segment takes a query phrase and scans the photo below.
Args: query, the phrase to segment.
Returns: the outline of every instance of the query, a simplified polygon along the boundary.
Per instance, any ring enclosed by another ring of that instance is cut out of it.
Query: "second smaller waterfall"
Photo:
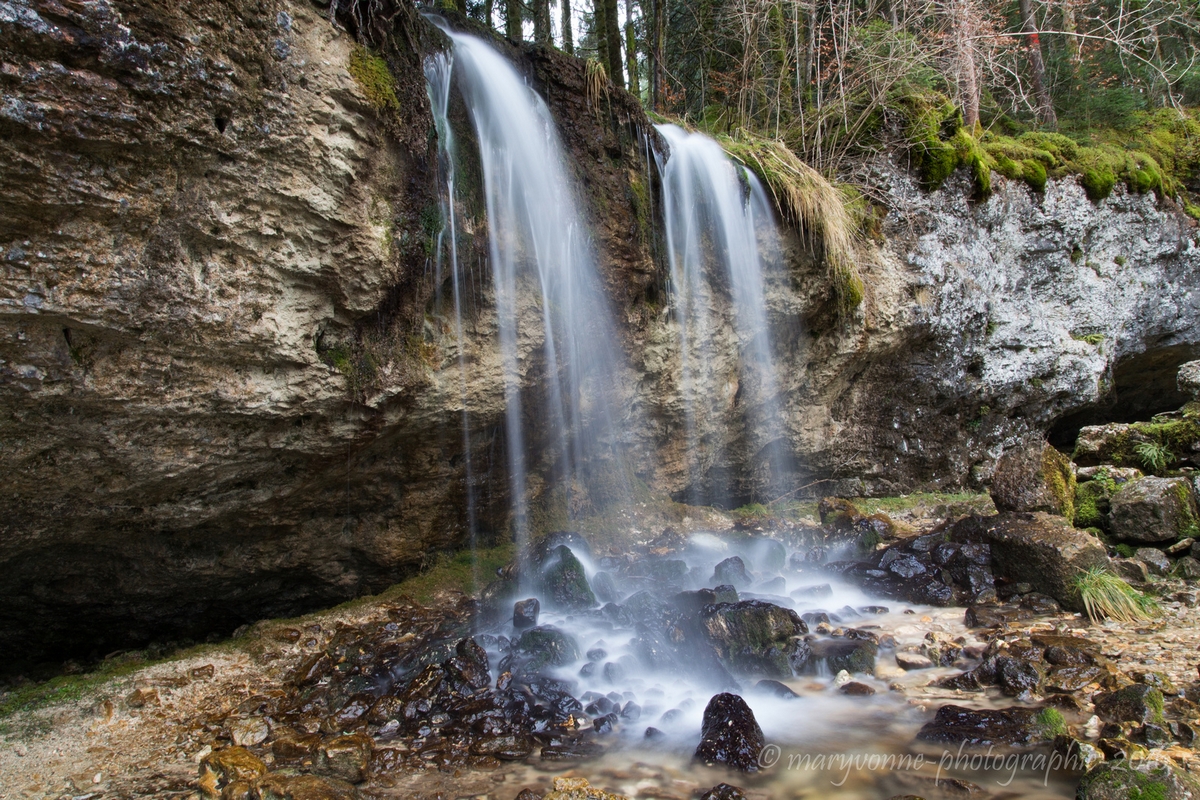
[[[788,462],[776,367],[767,315],[764,276],[768,267],[780,261],[780,241],[769,198],[759,179],[749,170],[734,163],[713,139],[667,123],[656,127],[669,146],[669,153],[658,158],[662,178],[665,233],[675,311],[679,325],[682,368],[680,395],[686,411],[689,483],[694,488],[711,459],[718,454],[700,440],[699,432],[730,394],[727,387],[736,382],[736,393],[731,400],[742,406],[749,465],[769,492],[780,484],[782,466]],[[734,308],[733,322],[738,344],[738,375],[732,376],[715,373],[718,328],[723,322],[718,311],[721,292],[727,292]],[[688,501],[699,504],[728,502],[716,488],[706,496],[693,489]]]

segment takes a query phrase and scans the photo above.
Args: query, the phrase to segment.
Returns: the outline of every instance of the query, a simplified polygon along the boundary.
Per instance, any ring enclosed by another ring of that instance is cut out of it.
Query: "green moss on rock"
[[[1098,480],[1088,481],[1077,485],[1075,491],[1075,502],[1074,523],[1077,528],[1085,529],[1090,528],[1102,529],[1106,527],[1110,500],[1114,490],[1110,481]]]
[[[349,57],[348,70],[371,105],[378,111],[398,111],[400,106],[395,89],[395,81],[385,61],[361,45],[355,45]]]

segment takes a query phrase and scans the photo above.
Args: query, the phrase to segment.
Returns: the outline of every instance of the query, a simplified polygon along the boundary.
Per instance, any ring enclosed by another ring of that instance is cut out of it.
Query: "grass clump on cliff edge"
[[[1153,618],[1160,613],[1160,608],[1154,599],[1136,590],[1123,580],[1102,567],[1094,567],[1077,575],[1073,582],[1074,589],[1079,593],[1089,618],[1094,622],[1106,618],[1122,622],[1129,622]]]
[[[800,231],[811,251],[822,254],[828,269],[840,316],[846,317],[864,300],[865,287],[857,267],[857,223],[847,204],[847,197],[817,171],[802,161],[783,142],[740,132],[735,136],[714,135],[726,152],[753,171],[769,189],[781,214]]]
[[[354,45],[349,57],[348,70],[371,105],[379,112],[399,112],[400,105],[395,89],[395,81],[385,61],[361,45]]]

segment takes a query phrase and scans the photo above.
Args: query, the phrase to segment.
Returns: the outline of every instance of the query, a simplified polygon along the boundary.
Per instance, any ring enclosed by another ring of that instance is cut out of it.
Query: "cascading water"
[[[731,376],[714,373],[714,335],[720,322],[715,294],[727,285],[734,307],[734,322],[741,355],[737,382],[750,452],[747,466],[756,473],[770,500],[780,495],[780,478],[789,471],[775,363],[766,311],[764,276],[766,266],[778,263],[780,256],[779,238],[766,192],[757,177],[745,167],[736,167],[716,142],[701,134],[687,132],[673,124],[655,126],[671,149],[659,158],[667,251],[676,315],[679,322],[682,371],[680,389],[687,424],[689,485],[695,487],[705,466],[700,459],[728,455],[703,447],[697,434],[698,427],[721,411],[714,404],[732,403]],[[725,503],[730,498],[719,495],[702,496],[695,490],[691,499],[694,504]]]
[[[519,553],[528,551],[529,464],[526,459],[529,418],[540,418],[549,432],[549,459],[556,485],[566,494],[558,500],[568,512],[598,501],[598,496],[629,498],[617,427],[620,417],[618,341],[598,278],[588,234],[579,217],[554,123],[546,104],[507,61],[481,39],[443,28],[454,48],[445,63],[434,59],[427,71],[440,128],[450,131],[446,120],[451,73],[466,106],[478,144],[489,241],[489,254],[503,367],[508,464],[514,526]],[[521,388],[532,369],[544,368],[543,395],[531,396]],[[461,309],[456,288],[456,334],[462,336]],[[449,235],[453,260],[457,260],[454,231]],[[441,146],[452,160],[446,135]],[[541,364],[531,354],[540,348]]]
[[[442,260],[444,249],[448,245],[449,265],[451,274],[454,316],[454,331],[457,344],[457,359],[459,371],[459,392],[462,403],[461,420],[466,491],[466,513],[470,547],[473,555],[473,571],[478,573],[478,564],[474,556],[478,544],[477,537],[478,531],[469,415],[466,359],[463,323],[463,277],[459,262],[458,239],[455,198],[456,177],[454,151],[455,143],[449,119],[449,107],[453,62],[446,53],[440,53],[427,58],[425,72],[432,113],[438,134],[439,154],[438,162],[444,188],[440,203],[443,227],[439,235],[436,249],[435,286],[442,287]],[[473,582],[478,583],[482,577],[475,573]]]

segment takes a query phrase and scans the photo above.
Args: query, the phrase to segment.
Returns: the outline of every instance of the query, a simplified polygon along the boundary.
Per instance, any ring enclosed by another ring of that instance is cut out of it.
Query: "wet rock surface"
[[[1075,576],[1092,568],[1108,566],[1108,556],[1103,546],[1089,534],[1075,529],[1063,518],[1040,513],[1008,512],[992,517],[969,516],[953,524],[948,531],[953,542],[983,544],[990,548],[992,570],[995,575],[1013,582],[1027,583],[1036,591],[1052,598],[1069,610],[1082,610],[1082,604],[1073,584]]]
[[[705,710],[700,742],[695,751],[695,759],[707,764],[724,764],[744,772],[756,772],[759,768],[759,757],[766,742],[762,731],[749,707],[741,697],[727,692],[713,696]]]
[[[927,741],[954,744],[963,743],[974,746],[1028,744],[1038,739],[1040,734],[1037,722],[1037,711],[1022,707],[977,710],[953,705],[947,705],[939,708],[934,718],[919,731],[918,738]]]
[[[1043,512],[1073,519],[1076,478],[1069,459],[1049,444],[1040,440],[1033,443],[1008,449],[997,462],[991,481],[990,493],[998,511]]]
[[[1125,759],[1099,765],[1085,776],[1078,787],[1077,800],[1125,800],[1129,798],[1161,798],[1165,800],[1190,800],[1200,796],[1200,782],[1169,763],[1150,761],[1143,761],[1135,764]]]
[[[1110,499],[1109,525],[1114,536],[1121,540],[1142,543],[1174,542],[1196,532],[1200,518],[1191,482],[1181,478],[1146,477],[1127,484],[1118,490]]]

